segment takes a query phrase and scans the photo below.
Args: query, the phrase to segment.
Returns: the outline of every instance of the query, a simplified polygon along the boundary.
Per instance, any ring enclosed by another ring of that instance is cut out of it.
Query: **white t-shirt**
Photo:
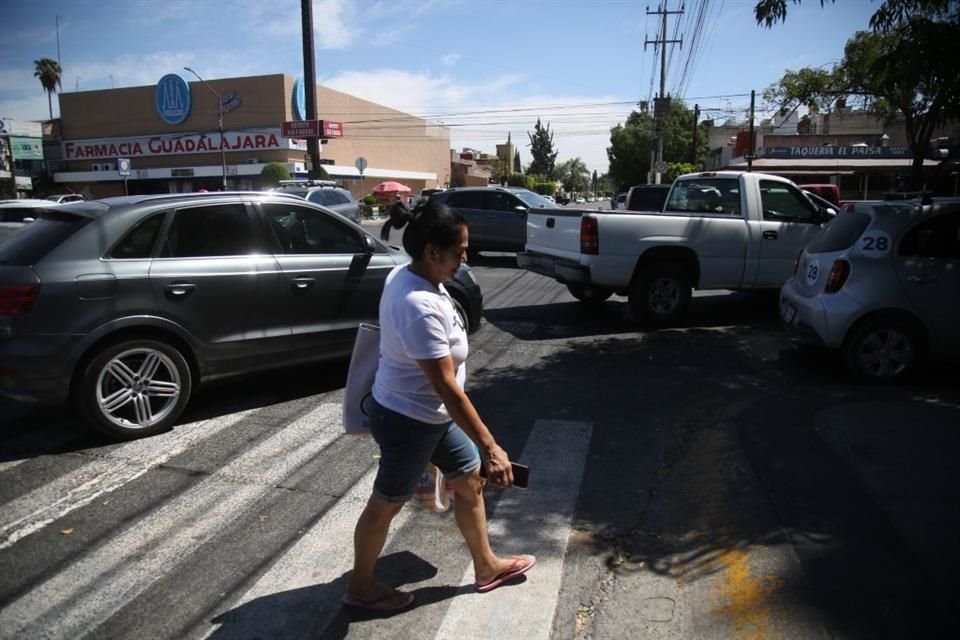
[[[441,424],[451,419],[442,401],[416,361],[437,359],[450,355],[454,361],[457,383],[463,388],[466,377],[465,361],[468,355],[467,334],[454,308],[452,300],[443,285],[435,286],[403,265],[393,269],[386,279],[379,307],[380,330],[380,349],[379,364],[373,388],[373,397],[383,406],[417,420],[433,424]]]

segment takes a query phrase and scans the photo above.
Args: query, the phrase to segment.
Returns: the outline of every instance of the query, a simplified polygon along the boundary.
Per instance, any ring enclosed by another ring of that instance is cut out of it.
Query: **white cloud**
[[[451,54],[446,54],[441,57],[441,61],[445,66],[449,67],[455,65],[459,60],[461,56],[457,53],[449,53]]]
[[[554,133],[555,148],[559,151],[558,161],[574,157],[582,158],[591,171],[606,172],[608,163],[606,149],[609,144],[609,129],[626,118],[631,108],[630,104],[604,104],[623,100],[615,96],[542,95],[520,98],[515,93],[526,80],[522,75],[510,74],[467,85],[446,75],[435,76],[425,72],[413,73],[392,68],[372,71],[347,71],[323,80],[325,86],[402,111],[441,122],[451,129],[451,145],[455,148],[470,147],[493,154],[496,144],[505,142],[509,133],[519,150],[523,164],[530,162],[527,132],[532,131],[538,116]]]

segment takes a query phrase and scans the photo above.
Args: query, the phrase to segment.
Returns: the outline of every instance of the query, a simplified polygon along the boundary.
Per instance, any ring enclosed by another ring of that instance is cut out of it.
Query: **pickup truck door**
[[[527,206],[518,198],[508,193],[501,191],[491,191],[484,194],[484,205],[486,217],[485,227],[488,244],[502,251],[523,251],[526,238],[526,218]]]
[[[820,232],[822,222],[821,213],[798,189],[787,183],[760,179],[759,184],[762,219],[753,226],[752,242],[760,243],[752,279],[749,268],[745,282],[746,286],[761,287],[779,287],[792,275],[797,254]]]

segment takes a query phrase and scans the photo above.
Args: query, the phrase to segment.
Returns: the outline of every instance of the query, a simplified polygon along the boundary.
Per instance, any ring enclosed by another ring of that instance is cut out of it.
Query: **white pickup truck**
[[[634,318],[650,327],[674,325],[684,314],[693,289],[777,289],[792,275],[797,255],[834,213],[816,205],[791,181],[769,174],[725,171],[683,175],[674,182],[662,211],[636,212],[604,212],[556,209],[528,211],[526,250],[518,255],[518,265],[564,283],[575,297],[586,303],[601,303],[614,294],[626,295]]]

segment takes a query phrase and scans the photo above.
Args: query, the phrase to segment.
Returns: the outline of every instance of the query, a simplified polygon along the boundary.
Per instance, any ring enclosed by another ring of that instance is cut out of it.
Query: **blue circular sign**
[[[305,84],[302,77],[296,80],[294,85],[292,98],[295,118],[299,120],[305,120],[307,114],[306,101]]]
[[[163,121],[171,125],[178,125],[185,121],[189,115],[191,106],[191,94],[189,84],[176,74],[167,74],[160,79],[155,88],[155,107],[158,114]]]

